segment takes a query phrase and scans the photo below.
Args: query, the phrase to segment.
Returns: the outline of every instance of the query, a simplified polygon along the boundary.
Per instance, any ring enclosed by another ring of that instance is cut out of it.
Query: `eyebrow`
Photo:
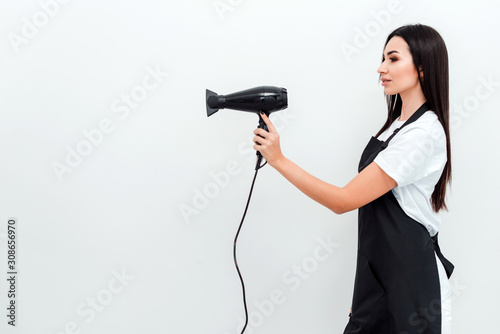
[[[399,52],[395,50],[393,50],[389,52],[388,51],[387,56],[388,56],[394,53],[398,53],[399,55]]]

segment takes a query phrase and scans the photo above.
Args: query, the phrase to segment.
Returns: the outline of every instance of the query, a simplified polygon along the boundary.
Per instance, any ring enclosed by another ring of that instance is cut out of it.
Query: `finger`
[[[254,142],[254,149],[262,153],[262,151],[261,150],[265,148],[265,143],[257,141],[259,140],[257,138]],[[261,140],[262,140],[262,138],[258,138]]]
[[[258,128],[254,130],[254,134],[262,137],[263,138],[264,138],[269,135],[268,131],[265,130],[261,128]]]
[[[261,116],[266,124],[269,130],[269,132],[275,133],[277,132],[276,129],[273,124],[270,120],[268,116],[264,113],[261,113]]]
[[[257,144],[262,145],[266,143],[268,141],[264,140],[266,139],[258,135],[254,137],[253,142]]]

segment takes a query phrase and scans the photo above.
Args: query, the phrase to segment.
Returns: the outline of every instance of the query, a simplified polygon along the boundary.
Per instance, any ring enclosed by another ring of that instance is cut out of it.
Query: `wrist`
[[[279,171],[283,170],[285,165],[287,164],[288,159],[283,155],[281,155],[281,156],[269,163],[272,167]]]

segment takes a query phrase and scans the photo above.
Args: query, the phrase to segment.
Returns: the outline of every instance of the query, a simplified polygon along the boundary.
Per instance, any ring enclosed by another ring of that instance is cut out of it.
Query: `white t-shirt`
[[[374,161],[381,169],[397,182],[397,186],[391,190],[403,210],[407,215],[422,224],[429,232],[431,236],[435,235],[439,230],[441,223],[440,217],[432,208],[430,199],[436,184],[440,178],[447,160],[446,139],[443,128],[434,111],[427,111],[421,117],[398,132],[391,140],[386,149],[380,152]],[[393,132],[397,128],[403,125],[405,121],[395,120],[387,130],[378,137],[379,140],[386,140]]]

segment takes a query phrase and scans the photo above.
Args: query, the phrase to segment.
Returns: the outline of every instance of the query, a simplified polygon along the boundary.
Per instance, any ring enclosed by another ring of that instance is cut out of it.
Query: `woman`
[[[278,133],[268,118],[262,114],[269,130],[255,129],[254,148],[262,154],[269,164],[309,197],[339,214],[358,209],[358,258],[350,318],[344,333],[429,333],[450,333],[450,286],[448,280],[454,266],[442,256],[437,241],[437,235],[440,226],[439,211],[446,208],[445,200],[446,186],[451,180],[451,164],[449,126],[448,62],[446,46],[440,35],[433,28],[422,25],[407,25],[394,30],[386,40],[381,64],[378,70],[388,105],[388,118],[376,137],[372,137],[361,157],[358,175],[344,187],[336,187],[312,176],[284,156],[281,152]]]

